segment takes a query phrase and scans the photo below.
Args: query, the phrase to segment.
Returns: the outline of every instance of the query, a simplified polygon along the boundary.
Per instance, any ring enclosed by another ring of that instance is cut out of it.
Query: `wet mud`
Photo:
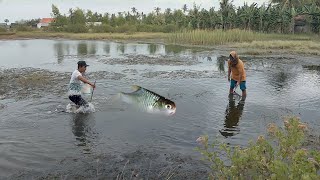
[[[118,156],[103,154],[94,157],[76,158],[69,157],[59,161],[55,167],[47,171],[41,172],[36,171],[27,173],[23,172],[19,172],[8,178],[11,179],[197,179],[201,180],[207,179],[207,176],[209,168],[203,161],[195,160],[188,156],[184,156],[178,153],[169,153],[171,154],[153,152],[149,152],[141,150],[127,153]]]
[[[211,78],[220,77],[224,75],[217,72],[203,71],[197,71],[181,70],[177,70],[175,71],[161,71],[142,73],[141,76],[147,78],[163,78],[170,79],[189,78],[195,78],[193,79],[202,78]]]
[[[143,65],[147,64],[148,65],[172,65],[176,66],[187,65],[193,65],[199,63],[199,62],[196,58],[191,56],[181,57],[177,58],[176,56],[167,56],[169,55],[163,56],[157,56],[151,57],[153,56],[137,55],[129,55],[123,58],[116,58],[102,59],[98,60],[103,63],[113,65],[117,64],[126,65]]]

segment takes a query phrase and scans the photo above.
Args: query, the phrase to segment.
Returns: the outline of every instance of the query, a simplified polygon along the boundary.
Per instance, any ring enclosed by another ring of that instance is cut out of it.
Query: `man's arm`
[[[85,83],[86,83],[90,85],[94,88],[95,88],[95,85],[87,80],[87,79],[80,75],[79,77],[78,75],[78,79]]]
[[[228,81],[230,81],[231,68],[229,64],[228,65]]]
[[[239,75],[239,79],[238,84],[240,84],[242,80],[243,70],[244,72],[243,66],[238,66],[237,69],[238,67]]]

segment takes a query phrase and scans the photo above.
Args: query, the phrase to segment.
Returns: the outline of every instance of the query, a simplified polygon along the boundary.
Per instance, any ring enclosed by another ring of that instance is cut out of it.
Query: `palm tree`
[[[135,15],[137,11],[138,10],[134,7],[131,8],[133,14]]]
[[[188,5],[184,4],[182,9],[184,13],[188,10],[187,6]]]
[[[157,15],[158,16],[161,9],[160,7],[155,7],[154,9]]]
[[[8,26],[9,21],[10,20],[6,19],[4,21]]]

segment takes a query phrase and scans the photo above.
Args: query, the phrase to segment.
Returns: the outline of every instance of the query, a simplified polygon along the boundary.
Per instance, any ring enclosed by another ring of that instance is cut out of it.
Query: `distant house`
[[[10,28],[14,28],[18,26],[18,23],[11,23],[10,26]]]
[[[38,24],[37,23],[37,28],[46,27],[48,27],[50,23],[54,21],[56,19],[52,18],[42,18]]]
[[[299,33],[305,33],[310,31],[310,28],[306,21],[306,16],[304,15],[298,15],[294,17],[294,32]]]
[[[86,26],[98,26],[102,25],[102,22],[86,22]]]

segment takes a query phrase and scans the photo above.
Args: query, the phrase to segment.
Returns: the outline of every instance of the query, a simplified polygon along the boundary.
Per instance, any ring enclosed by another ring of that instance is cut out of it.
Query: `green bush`
[[[167,25],[163,26],[162,31],[162,32],[167,33],[175,32],[179,29],[176,25],[172,24]]]
[[[115,32],[120,33],[132,33],[137,32],[137,27],[133,25],[130,25],[126,24],[121,26],[115,27]]]
[[[269,125],[268,130],[271,140],[266,140],[263,136],[259,136],[257,141],[254,143],[251,141],[249,147],[243,148],[238,147],[232,148],[223,143],[218,149],[216,143],[208,144],[208,136],[201,136],[196,140],[202,145],[196,149],[204,156],[204,159],[210,163],[211,171],[209,175],[209,179],[300,179],[320,179],[319,171],[320,157],[320,152],[302,148],[302,144],[304,140],[305,134],[307,128],[306,125],[301,123],[297,117],[290,117],[285,120],[283,129],[278,127],[274,124]],[[219,149],[227,156],[227,162],[229,161],[231,165],[226,165],[226,164],[219,155]]]
[[[15,29],[16,31],[20,31],[27,32],[33,31],[36,29],[29,26],[23,25],[18,25]]]
[[[68,25],[64,27],[64,31],[74,33],[86,33],[88,32],[88,28],[84,25],[80,24],[71,24],[73,25]]]
[[[6,32],[7,31],[6,28],[4,28],[0,27],[0,32]]]
[[[60,26],[49,26],[48,29],[48,31],[53,32],[61,32],[65,31],[65,28]]]
[[[92,27],[92,31],[95,33],[112,33],[116,30],[113,29],[115,28],[109,25],[99,25],[101,26],[96,26]]]
[[[140,24],[142,25],[137,25],[137,31],[140,32],[155,32],[159,30],[157,30],[158,26],[145,24]]]

